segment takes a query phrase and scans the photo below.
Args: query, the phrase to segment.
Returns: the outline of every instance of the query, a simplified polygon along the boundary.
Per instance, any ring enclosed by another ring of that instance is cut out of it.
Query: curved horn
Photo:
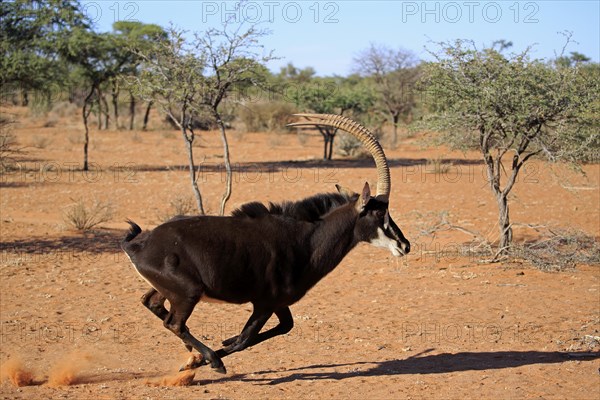
[[[390,189],[391,185],[389,166],[383,150],[380,144],[371,132],[365,127],[349,118],[340,115],[328,114],[310,114],[302,113],[293,115],[308,118],[304,121],[288,124],[288,126],[317,126],[315,125],[326,126],[341,129],[355,136],[366,148],[372,156],[375,161],[378,175],[377,188],[377,196],[381,201],[389,202]]]

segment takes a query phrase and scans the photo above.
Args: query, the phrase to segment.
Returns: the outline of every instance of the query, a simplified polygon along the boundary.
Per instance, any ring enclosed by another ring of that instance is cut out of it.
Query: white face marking
[[[139,272],[136,266],[131,259],[127,253],[125,253],[127,257],[131,263],[135,270],[141,278],[149,284],[153,289],[157,290],[143,275]]]
[[[384,232],[381,228],[377,229],[378,236],[370,241],[369,243],[374,246],[389,249],[392,254],[396,257],[402,256],[404,253],[399,247],[396,241],[386,236]]]

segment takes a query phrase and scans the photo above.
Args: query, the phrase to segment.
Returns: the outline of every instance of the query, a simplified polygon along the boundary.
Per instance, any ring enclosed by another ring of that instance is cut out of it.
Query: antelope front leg
[[[248,346],[252,346],[279,335],[287,334],[292,329],[294,325],[293,318],[290,311],[289,307],[285,307],[274,312],[279,320],[279,324],[276,326],[265,332],[259,333],[253,341],[247,344]],[[227,339],[222,342],[223,346],[229,346],[233,344],[239,340],[239,334],[235,336]]]
[[[212,368],[217,372],[224,374],[226,374],[226,369],[219,356],[214,351],[203,344],[187,331],[182,333],[181,337],[185,344],[197,350],[200,354],[191,356],[185,365],[180,368],[180,371],[188,369],[192,369],[210,363]]]
[[[251,316],[240,334],[226,341],[231,341],[231,343],[225,347],[215,352],[216,357],[220,359],[230,354],[244,349],[262,340],[256,340],[259,336],[259,332],[271,316],[273,312],[258,312],[255,310]],[[197,368],[208,364],[208,361],[200,354],[192,354],[184,365],[180,369],[180,371]]]
[[[217,356],[222,358],[234,352],[240,351],[254,344],[257,337],[258,337],[259,333],[273,313],[271,312],[258,312],[255,309],[241,333],[228,345],[221,349],[216,351]]]

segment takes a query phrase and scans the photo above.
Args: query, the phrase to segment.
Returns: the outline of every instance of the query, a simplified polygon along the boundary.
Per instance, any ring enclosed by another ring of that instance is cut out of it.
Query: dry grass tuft
[[[600,243],[593,237],[581,231],[573,229],[556,229],[552,230],[548,229],[548,232],[543,235],[540,239],[535,241],[516,244],[511,245],[510,255],[515,258],[520,258],[530,263],[541,270],[549,272],[561,271],[574,268],[578,265],[600,265]]]
[[[34,136],[33,136],[31,144],[32,147],[39,149],[44,149],[48,147],[52,142],[52,138],[47,136],[43,136],[38,135]],[[51,125],[54,126],[56,125]]]
[[[14,124],[14,120],[6,116],[2,115],[0,118],[0,175],[14,169],[16,161],[15,157],[22,153],[22,149],[18,147],[18,144],[16,138],[12,132],[12,125]]]
[[[168,210],[164,212],[157,213],[157,218],[159,222],[165,222],[171,219],[176,216],[192,215],[197,213],[197,211],[195,203],[191,197],[183,196],[178,196],[170,201]]]
[[[70,226],[82,232],[86,232],[103,223],[110,221],[113,215],[113,209],[110,202],[102,202],[96,199],[93,200],[91,206],[87,206],[83,199],[81,198],[76,200],[71,199],[75,202],[66,208],[63,215],[66,223]]]

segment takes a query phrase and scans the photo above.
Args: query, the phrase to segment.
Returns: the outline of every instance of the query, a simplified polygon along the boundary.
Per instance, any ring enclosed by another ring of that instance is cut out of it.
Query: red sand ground
[[[497,212],[476,153],[455,153],[443,148],[422,149],[411,139],[387,154],[392,166],[392,214],[414,246],[409,257],[397,260],[386,251],[360,244],[339,266],[292,309],[296,324],[293,332],[224,359],[229,374],[220,376],[206,367],[195,370],[195,375],[175,373],[188,356],[181,342],[138,302],[147,288],[117,247],[129,217],[148,230],[171,212],[169,203],[177,197],[191,197],[182,140],[175,131],[92,131],[90,160],[95,171],[85,174],[78,170],[81,161],[80,126],[74,121],[45,129],[43,120],[21,122],[14,130],[21,144],[29,146],[18,170],[2,177],[0,303],[2,329],[0,359],[3,365],[1,398],[151,398],[270,398],[308,399],[419,398],[600,398],[600,319],[599,267],[583,266],[564,272],[546,273],[521,262],[484,264],[475,258],[455,255],[456,246],[472,239],[466,233],[453,230],[422,236],[423,227],[434,223],[443,211],[452,223],[494,239]],[[236,167],[234,189],[228,211],[250,200],[275,201],[300,198],[334,189],[335,182],[359,191],[365,180],[374,181],[376,174],[370,162],[346,160],[320,163],[321,137],[231,132],[232,159]],[[558,166],[551,170],[536,161],[523,172],[511,198],[511,217],[515,223],[579,229],[596,238],[600,237],[600,166],[586,166],[587,179]],[[249,315],[250,305],[199,304],[188,323],[192,333],[213,347],[240,330]],[[201,146],[196,147],[198,161],[205,157],[200,184],[209,212],[215,213],[223,187],[220,144],[215,133],[202,133]],[[65,208],[79,198],[112,202],[115,216],[92,234],[82,235],[67,227],[62,219]],[[454,163],[445,173],[435,172],[425,161],[439,157]],[[516,241],[538,238],[536,230],[517,224],[515,234]],[[16,388],[15,375],[28,378]]]

